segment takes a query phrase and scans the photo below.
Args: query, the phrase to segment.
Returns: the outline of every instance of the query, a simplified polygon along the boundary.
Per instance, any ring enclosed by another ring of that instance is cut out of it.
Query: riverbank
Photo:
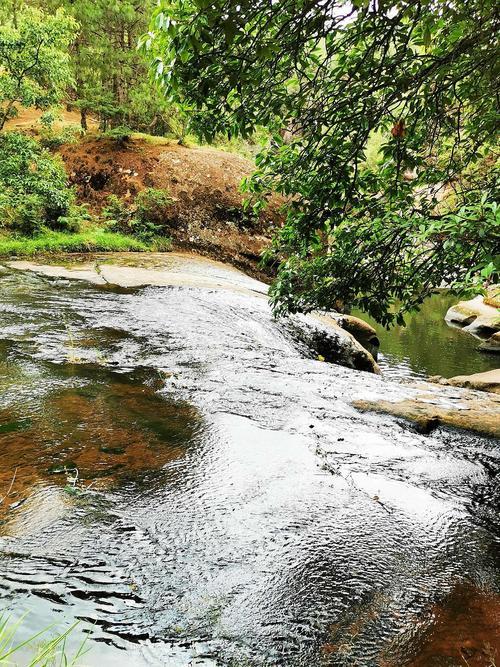
[[[51,136],[51,152],[62,159],[69,183],[76,195],[76,204],[84,207],[85,214],[69,221],[70,226],[78,227],[78,234],[44,231],[31,238],[11,235],[7,226],[0,230],[0,255],[34,256],[38,253],[65,251],[175,250],[190,251],[231,264],[262,280],[270,280],[271,270],[260,265],[261,253],[269,247],[273,235],[283,221],[280,209],[282,198],[272,196],[265,211],[256,214],[243,206],[244,196],[240,189],[241,181],[254,171],[254,163],[242,155],[225,150],[194,145],[180,145],[176,140],[134,133],[100,134],[94,128],[82,137],[78,133],[68,134],[78,114],[67,112]],[[46,132],[39,123],[39,113],[24,109],[18,117],[7,124],[7,131],[17,131],[46,141]],[[147,191],[152,192],[146,227],[138,233],[133,221],[139,196]],[[120,236],[110,236],[118,231]]]
[[[21,257],[30,257],[68,253],[105,252],[144,252],[157,250],[155,243],[148,243],[134,237],[97,228],[78,233],[60,232],[48,230],[34,237],[14,237],[10,235],[0,235],[0,258]],[[169,241],[164,241],[166,246]]]

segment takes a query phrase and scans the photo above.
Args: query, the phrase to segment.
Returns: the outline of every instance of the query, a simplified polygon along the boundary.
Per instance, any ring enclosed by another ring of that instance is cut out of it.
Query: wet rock
[[[484,297],[484,303],[488,305],[492,306],[496,308],[500,308],[500,285],[492,285],[486,289],[486,294]]]
[[[362,411],[371,411],[390,414],[414,422],[419,432],[428,433],[441,425],[455,427],[476,432],[480,434],[495,437],[500,437],[500,398],[492,394],[488,397],[480,396],[475,392],[463,393],[458,401],[451,402],[446,392],[447,388],[443,387],[428,392],[403,399],[394,401],[382,399],[376,400],[368,400],[360,399],[353,402],[354,407]]]
[[[445,319],[447,322],[464,327],[464,330],[475,335],[485,335],[494,333],[500,330],[500,312],[498,308],[486,303],[484,297],[480,295],[468,301],[463,301],[451,307],[446,314]]]
[[[372,355],[357,341],[353,335],[339,326],[334,318],[329,316],[316,314],[303,315],[296,314],[283,320],[282,324],[288,331],[294,340],[298,341],[326,361],[338,364],[355,369],[380,374],[380,370]]]
[[[167,286],[221,289],[241,292],[267,294],[267,285],[226,264],[188,253],[147,253],[138,257],[128,253],[109,253],[105,255],[96,255],[95,259],[67,266],[59,264],[44,264],[28,261],[13,261],[8,263],[9,267],[17,270],[28,271],[49,277],[82,280],[99,285],[109,285],[127,288],[155,286]]]
[[[10,262],[9,266],[14,269],[31,271],[46,276],[85,280],[95,284],[116,286],[124,288],[136,288],[149,286],[180,287],[216,290],[225,290],[267,298],[267,285],[225,264],[187,253],[149,254],[138,256],[118,254],[96,255],[94,260],[72,266],[46,265],[23,261]],[[283,325],[293,339],[307,348],[305,351],[321,357],[326,361],[339,364],[351,368],[380,374],[380,370],[372,355],[348,329],[356,330],[361,336],[362,332],[373,340],[374,330],[367,324],[357,318],[343,316],[343,327],[331,316],[319,314],[293,316],[283,321]]]
[[[351,334],[374,358],[376,361],[380,343],[375,328],[363,320],[354,316],[341,314],[343,315],[332,315],[340,327]]]
[[[478,349],[483,352],[500,353],[500,332],[497,332],[481,344]]]
[[[466,388],[495,393],[500,393],[500,369],[494,369],[490,371],[468,375],[455,376],[447,379],[440,376],[434,376],[428,380],[443,385],[447,385]]]
[[[87,262],[83,264],[78,264],[68,267],[53,265],[44,265],[29,261],[12,261],[7,263],[8,267],[18,270],[29,271],[49,277],[60,278],[64,278],[78,280],[84,280],[93,284],[104,285],[105,281],[96,271],[93,262]]]

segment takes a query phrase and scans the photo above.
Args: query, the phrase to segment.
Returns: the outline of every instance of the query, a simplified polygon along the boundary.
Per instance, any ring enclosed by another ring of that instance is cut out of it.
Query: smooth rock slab
[[[500,393],[500,369],[493,369],[493,370],[485,372],[467,375],[456,376],[448,379],[437,376],[430,378],[430,380],[439,384],[446,385],[469,388],[481,391],[485,391],[495,393]]]
[[[95,264],[91,262],[81,264],[77,264],[73,267],[67,267],[56,265],[45,265],[23,260],[7,262],[7,266],[16,270],[31,271],[40,275],[44,275],[48,277],[59,278],[63,278],[75,280],[83,280],[93,284],[102,285],[107,283],[98,273],[95,269]]]
[[[93,255],[92,259],[70,265],[42,264],[32,261],[15,261],[7,263],[10,268],[32,272],[49,277],[82,280],[98,285],[109,285],[125,288],[138,288],[152,286],[223,290],[265,298],[267,298],[267,285],[246,275],[233,267],[195,255],[184,253],[174,253],[120,254]],[[369,372],[380,373],[380,369],[372,356],[352,334],[340,327],[332,317],[319,314],[297,315],[279,319],[283,329],[288,331],[294,341],[304,345],[326,361]],[[70,262],[76,259],[68,257]]]
[[[414,422],[421,433],[429,433],[439,426],[449,426],[469,430],[483,435],[500,438],[500,398],[493,394],[486,396],[473,391],[467,392],[463,389],[458,400],[449,401],[445,387],[436,388],[429,391],[399,400],[388,400],[378,396],[371,400],[358,399],[353,401],[354,407],[361,411],[370,411],[389,414]]]

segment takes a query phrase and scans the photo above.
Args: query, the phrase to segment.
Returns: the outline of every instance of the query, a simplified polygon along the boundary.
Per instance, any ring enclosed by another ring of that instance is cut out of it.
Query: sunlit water
[[[449,326],[444,319],[447,310],[457,302],[457,297],[446,293],[439,293],[431,296],[422,305],[419,312],[407,315],[405,327],[396,326],[388,331],[360,311],[352,312],[376,327],[380,343],[379,364],[387,376],[397,379],[412,378],[422,378],[435,375],[446,377],[471,374],[495,369],[500,366],[500,358],[499,354],[480,352],[478,348],[482,341],[455,326]]]
[[[377,377],[305,358],[272,318],[263,296],[204,289],[170,288],[115,290],[9,271],[0,278],[0,489],[3,496],[14,479],[11,496],[0,506],[0,591],[4,608],[17,615],[29,609],[24,634],[55,621],[63,628],[75,618],[84,619],[73,640],[77,642],[84,630],[92,637],[84,664],[105,667],[113,665],[355,666],[422,664],[427,631],[440,608],[446,610],[452,640],[457,612],[466,604],[476,610],[468,622],[477,641],[494,643],[498,624],[499,561],[498,542],[498,445],[492,440],[442,428],[425,437],[395,418],[359,413],[349,404],[354,393],[386,382],[387,393],[398,393],[398,386]]]

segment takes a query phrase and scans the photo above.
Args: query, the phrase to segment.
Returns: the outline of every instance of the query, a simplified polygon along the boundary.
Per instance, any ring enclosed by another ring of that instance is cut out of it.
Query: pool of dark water
[[[24,636],[53,622],[59,629],[81,619],[70,645],[88,633],[90,650],[82,664],[94,666],[284,666],[288,667],[442,665],[487,665],[487,650],[500,650],[498,442],[447,428],[424,435],[396,418],[358,412],[350,403],[359,391],[398,397],[405,388],[387,379],[305,358],[271,316],[266,300],[259,294],[182,287],[118,289],[7,271],[0,278],[0,497],[0,595],[2,609],[14,616],[29,612],[20,631]]]
[[[457,297],[444,291],[433,295],[424,302],[418,312],[405,316],[406,326],[397,326],[387,330],[361,311],[353,311],[354,315],[360,317],[375,327],[380,343],[379,364],[386,375],[394,379],[421,378],[436,375],[447,377],[477,373],[495,369],[500,366],[499,354],[481,352],[478,348],[482,340],[469,334],[458,327],[448,325],[444,319],[447,310],[457,302]]]

